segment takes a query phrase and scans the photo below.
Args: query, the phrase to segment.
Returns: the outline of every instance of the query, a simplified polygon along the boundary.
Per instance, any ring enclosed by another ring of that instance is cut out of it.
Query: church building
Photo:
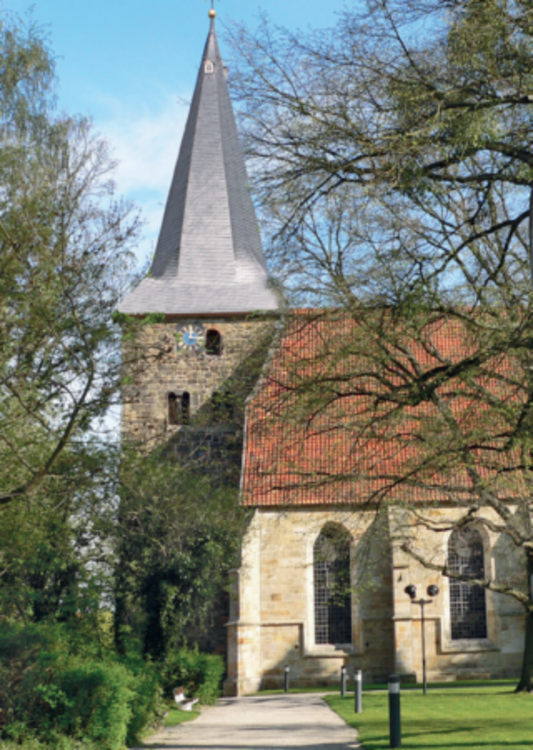
[[[288,367],[287,358],[307,355],[329,331],[343,325],[334,318],[304,311],[286,312],[269,279],[226,79],[228,73],[220,54],[215,31],[215,11],[210,11],[210,27],[150,273],[121,304],[120,311],[133,316],[162,313],[161,322],[143,326],[140,343],[159,348],[160,356],[127,387],[123,407],[123,433],[129,439],[192,445],[198,434],[197,450],[215,456],[234,448],[234,470],[240,473],[241,502],[254,511],[243,545],[241,567],[232,574],[225,694],[240,695],[283,685],[284,668],[289,665],[292,683],[306,686],[339,683],[341,667],[364,670],[365,680],[383,680],[391,673],[422,680],[421,609],[405,591],[412,584],[426,600],[428,587],[439,587],[425,608],[428,679],[437,680],[517,676],[523,652],[523,611],[511,598],[441,576],[406,553],[396,541],[408,500],[423,505],[431,500],[430,514],[434,520],[459,517],[460,510],[423,494],[397,498],[378,512],[369,501],[376,489],[374,480],[329,482],[317,477],[346,475],[352,449],[347,432],[319,424],[305,434],[289,420],[271,421],[272,404]],[[422,526],[418,533],[417,548],[437,562],[448,558],[450,568],[479,577],[502,566],[521,568],[517,553],[484,526],[463,536],[458,530],[436,536]],[[235,393],[242,397],[242,406],[235,406]],[[380,461],[391,461],[384,448]],[[243,424],[239,437],[235,423]]]

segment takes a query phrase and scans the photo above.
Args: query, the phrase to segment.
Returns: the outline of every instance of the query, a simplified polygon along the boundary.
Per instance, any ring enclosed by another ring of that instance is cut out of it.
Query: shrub
[[[21,746],[25,750],[52,750],[100,750],[101,745],[86,741],[80,741],[61,735],[53,736],[50,741],[44,744],[35,737],[29,737],[25,738],[22,745],[18,743],[9,741],[3,742],[0,746],[2,750],[21,750]]]
[[[55,723],[62,733],[80,739],[89,739],[107,750],[121,750],[125,744],[128,727],[132,714],[132,703],[135,695],[133,690],[134,676],[122,665],[117,663],[88,660],[82,661],[73,668],[57,675],[57,681],[52,685],[42,687],[40,691],[44,701],[48,702],[54,714]]]
[[[156,668],[140,660],[126,664],[120,663],[115,653],[109,653],[106,659],[69,653],[62,628],[57,625],[34,626],[6,628],[0,635],[0,737],[20,743],[25,747],[52,747],[56,750],[70,750],[76,748],[97,748],[101,750],[119,750],[125,746],[126,741],[136,741],[143,729],[157,717],[160,690]]]
[[[175,688],[182,685],[187,696],[197,696],[203,704],[214,704],[221,693],[221,682],[225,672],[225,665],[222,656],[199,653],[197,646],[193,649],[183,648],[169,652],[161,666],[161,673],[160,680],[165,696],[171,697]]]
[[[41,717],[42,706],[33,688],[47,678],[45,666],[43,671],[43,656],[51,654],[58,646],[58,642],[50,628],[34,626],[22,627],[3,625],[0,634],[0,737],[8,736],[19,739],[31,730],[31,723],[34,718],[38,721]]]
[[[129,662],[128,666],[134,676],[134,681],[133,685],[134,695],[131,705],[131,715],[127,730],[126,740],[128,745],[137,744],[141,738],[144,730],[163,720],[164,708],[161,699],[161,689],[159,681],[159,670],[156,665],[140,661],[133,663]]]

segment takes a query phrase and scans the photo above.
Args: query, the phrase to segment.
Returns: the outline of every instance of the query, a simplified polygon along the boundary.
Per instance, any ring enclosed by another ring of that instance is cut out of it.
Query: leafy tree
[[[0,397],[0,620],[3,636],[2,675],[7,688],[0,692],[0,737],[47,742],[56,747],[85,740],[116,747],[134,738],[156,714],[159,691],[156,672],[132,647],[117,655],[112,636],[112,611],[116,595],[118,614],[131,605],[135,636],[144,637],[145,654],[157,655],[159,634],[165,648],[179,640],[179,634],[207,620],[211,599],[236,548],[238,537],[230,532],[234,494],[179,476],[158,462],[162,455],[121,456],[112,408],[119,403],[124,371],[132,380],[160,351],[139,344],[135,331],[145,323],[159,323],[161,316],[153,315],[142,321],[114,313],[132,280],[132,250],[141,225],[133,207],[116,199],[112,180],[113,164],[104,140],[94,134],[89,120],[55,113],[53,57],[39,28],[5,12],[0,16]]]
[[[121,472],[121,503],[118,543],[119,562],[116,595],[116,630],[119,647],[123,649],[129,633],[142,639],[144,654],[163,661],[171,650],[186,645],[196,645],[213,625],[213,620],[219,613],[228,570],[236,565],[247,514],[237,503],[237,488],[215,479],[205,467],[187,465],[170,454],[167,446],[143,456],[136,453],[124,454]]]
[[[112,323],[112,313],[125,290],[131,271],[131,248],[138,234],[139,222],[128,205],[114,199],[111,171],[113,166],[105,142],[93,134],[88,120],[55,115],[52,107],[53,63],[39,30],[4,13],[0,30],[0,165],[1,182],[0,213],[0,505],[7,506],[17,497],[29,496],[67,474],[66,461],[59,463],[73,441],[83,443],[117,398],[120,381],[120,329]],[[81,455],[77,448],[69,456]]]
[[[110,603],[111,542],[113,515],[116,511],[116,448],[108,411],[118,401],[121,378],[121,328],[113,322],[113,313],[132,278],[132,248],[141,226],[131,207],[115,198],[112,177],[113,164],[105,142],[93,133],[89,120],[54,113],[54,60],[40,28],[4,11],[0,23],[0,265],[0,618],[30,620],[67,619],[73,615],[96,618],[103,597]],[[122,321],[126,328],[133,327],[132,321]],[[141,357],[135,352],[136,361],[141,367]]]
[[[364,488],[371,466],[379,487],[366,498],[372,503],[400,502],[415,491],[446,498],[461,512],[439,525],[420,509],[411,512],[395,540],[424,565],[436,565],[416,548],[416,524],[444,532],[476,522],[499,534],[524,557],[525,564],[509,578],[488,575],[476,583],[516,598],[526,613],[526,644],[520,690],[533,690],[533,603],[529,582],[533,567],[531,522],[532,406],[531,274],[527,225],[533,181],[531,137],[533,7],[530,2],[495,0],[450,3],[437,0],[378,0],[360,12],[346,12],[335,29],[307,34],[289,34],[265,25],[257,36],[236,28],[231,39],[241,55],[235,82],[264,218],[272,231],[271,257],[290,270],[288,285],[296,300],[340,306],[343,314],[329,313],[328,337],[319,336],[305,359],[284,364],[284,387],[277,394],[284,406],[273,411],[300,415],[318,430],[349,429],[352,448],[341,474],[297,478],[312,483],[351,482]],[[385,446],[400,452],[403,459],[380,469],[378,460]],[[436,568],[446,575],[455,576],[444,562]],[[311,314],[310,331],[320,325]]]
[[[57,463],[55,481],[29,497],[15,499],[3,509],[0,527],[0,621],[30,623],[63,622],[78,633],[75,637],[85,641],[85,649],[90,650],[104,638],[109,627],[105,621],[105,612],[110,613],[113,589],[113,568],[114,562],[112,546],[116,522],[116,470],[115,451],[92,445],[71,446]]]

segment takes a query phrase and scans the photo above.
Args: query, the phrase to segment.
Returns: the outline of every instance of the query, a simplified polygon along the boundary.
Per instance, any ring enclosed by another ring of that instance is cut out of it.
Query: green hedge
[[[161,694],[162,688],[169,698],[176,687],[183,686],[188,696],[197,696],[203,704],[213,704],[219,696],[225,669],[222,657],[201,653],[196,649],[182,648],[169,653],[163,663],[155,664],[147,663],[134,652],[127,658],[119,659],[114,651],[100,653],[94,648],[83,652],[69,640],[69,633],[60,625],[2,626],[0,633],[0,736],[2,748],[23,747],[27,750],[50,748],[57,750],[122,750],[126,745],[138,742],[143,732],[162,716]]]
[[[221,684],[225,671],[224,659],[220,656],[200,653],[197,647],[193,649],[183,648],[169,652],[166,657],[161,669],[161,685],[166,696],[171,697],[176,687],[184,687],[187,697],[198,697],[201,703],[209,705],[214,704],[221,693]]]
[[[6,628],[0,634],[0,735],[5,739],[20,743],[29,748],[31,743],[42,742],[55,748],[75,748],[77,742],[88,748],[93,745],[101,750],[121,750],[127,742],[135,742],[144,728],[152,723],[158,712],[160,691],[155,667],[141,663],[124,665],[112,653],[106,658],[85,657],[69,653],[60,626],[31,626],[23,628]]]

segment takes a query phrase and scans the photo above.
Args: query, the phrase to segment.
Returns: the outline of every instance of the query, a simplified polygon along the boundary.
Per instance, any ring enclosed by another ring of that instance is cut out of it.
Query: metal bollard
[[[358,669],[354,672],[355,683],[355,713],[362,713],[362,670]]]
[[[400,680],[398,675],[391,675],[389,678],[389,713],[390,735],[390,748],[397,748],[401,747],[401,732],[400,709]]]
[[[346,694],[347,690],[347,670],[345,665],[344,664],[341,668],[341,695],[343,698]]]
[[[284,687],[285,693],[289,692],[289,681],[290,669],[289,665],[285,665],[285,682]]]

